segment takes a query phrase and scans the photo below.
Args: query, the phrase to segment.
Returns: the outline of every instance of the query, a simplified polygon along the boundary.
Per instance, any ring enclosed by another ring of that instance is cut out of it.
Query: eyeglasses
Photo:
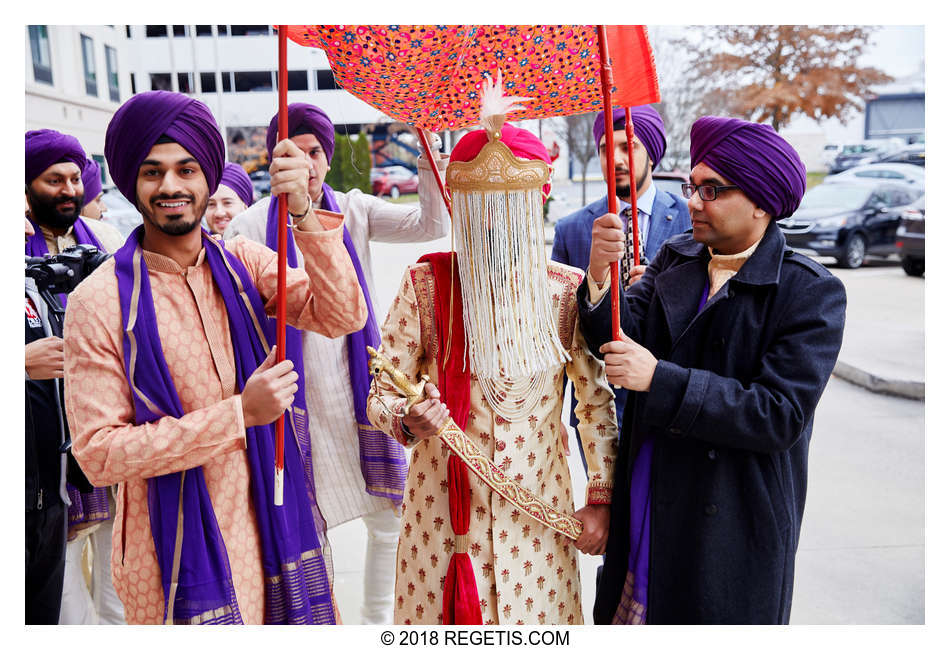
[[[695,192],[698,192],[700,197],[704,201],[712,201],[717,199],[720,192],[733,189],[741,189],[737,185],[697,185],[689,183],[684,183],[680,185],[683,195],[688,201]]]

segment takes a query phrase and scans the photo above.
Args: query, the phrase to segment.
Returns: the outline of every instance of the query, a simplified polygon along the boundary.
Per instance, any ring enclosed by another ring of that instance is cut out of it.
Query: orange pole
[[[627,141],[628,165],[628,173],[630,185],[631,219],[630,226],[633,230],[634,244],[634,265],[640,265],[639,252],[639,239],[638,220],[636,178],[634,163],[634,149],[633,144],[634,132],[630,107],[625,107],[625,129]]]
[[[277,362],[284,360],[286,353],[286,293],[287,227],[286,223],[288,218],[287,195],[283,193],[278,196],[278,212],[282,223],[278,229],[277,248],[278,262],[276,332]],[[278,142],[288,138],[287,92],[288,88],[287,57],[287,25],[278,25],[279,66],[278,81],[279,102],[278,123]],[[276,422],[274,503],[278,506],[283,505],[284,437],[284,425],[285,417],[283,413]]]
[[[612,121],[611,90],[613,86],[612,70],[610,65],[605,25],[598,25],[597,29],[601,68],[602,93],[605,122],[605,140],[607,159],[607,183],[608,213],[617,214],[616,184],[614,158],[614,143]],[[611,286],[611,308],[612,336],[613,340],[620,340],[620,328],[619,305],[620,296],[619,281],[619,262],[614,262],[610,264]]]

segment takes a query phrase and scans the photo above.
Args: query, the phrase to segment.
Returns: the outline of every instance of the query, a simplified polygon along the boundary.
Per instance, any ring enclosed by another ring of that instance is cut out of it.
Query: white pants
[[[368,532],[364,573],[364,597],[361,612],[361,624],[386,625],[393,625],[395,597],[396,554],[400,529],[400,518],[389,507],[378,512],[362,516]]]
[[[114,519],[110,519],[94,527],[80,531],[75,539],[67,543],[63,592],[59,624],[125,624],[124,609],[113,587],[111,576],[111,539]],[[82,567],[83,548],[88,541],[92,565],[91,579],[92,593],[87,587]]]

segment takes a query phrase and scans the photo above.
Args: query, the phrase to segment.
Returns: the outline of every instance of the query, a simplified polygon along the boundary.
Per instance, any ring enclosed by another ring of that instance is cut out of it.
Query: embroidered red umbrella
[[[461,129],[478,123],[482,79],[502,73],[506,94],[536,98],[511,114],[514,120],[535,119],[604,110],[610,116],[612,104],[631,106],[658,102],[660,98],[656,71],[646,29],[640,26],[545,25],[298,25],[278,26],[281,48],[286,37],[301,45],[325,50],[337,84],[393,119],[430,131]],[[613,131],[606,128],[608,165],[608,210],[617,213],[613,173]],[[619,266],[615,262],[611,269],[614,338],[619,338]],[[450,204],[427,141],[420,132],[420,140],[447,206]],[[285,79],[285,59],[281,58],[281,79]]]

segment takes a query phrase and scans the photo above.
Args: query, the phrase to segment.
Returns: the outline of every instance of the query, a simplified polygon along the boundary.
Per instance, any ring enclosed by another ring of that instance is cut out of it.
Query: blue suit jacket
[[[586,272],[589,264],[590,247],[592,238],[592,224],[595,219],[607,213],[607,196],[563,218],[556,222],[552,256],[552,260],[576,267]],[[644,252],[648,260],[653,260],[666,240],[675,235],[688,231],[692,227],[685,199],[671,194],[657,188]],[[616,396],[615,401],[618,423],[623,422],[623,410],[626,399],[626,391],[622,389],[615,389]],[[576,428],[578,422],[574,412],[576,404],[572,394],[571,425]]]

